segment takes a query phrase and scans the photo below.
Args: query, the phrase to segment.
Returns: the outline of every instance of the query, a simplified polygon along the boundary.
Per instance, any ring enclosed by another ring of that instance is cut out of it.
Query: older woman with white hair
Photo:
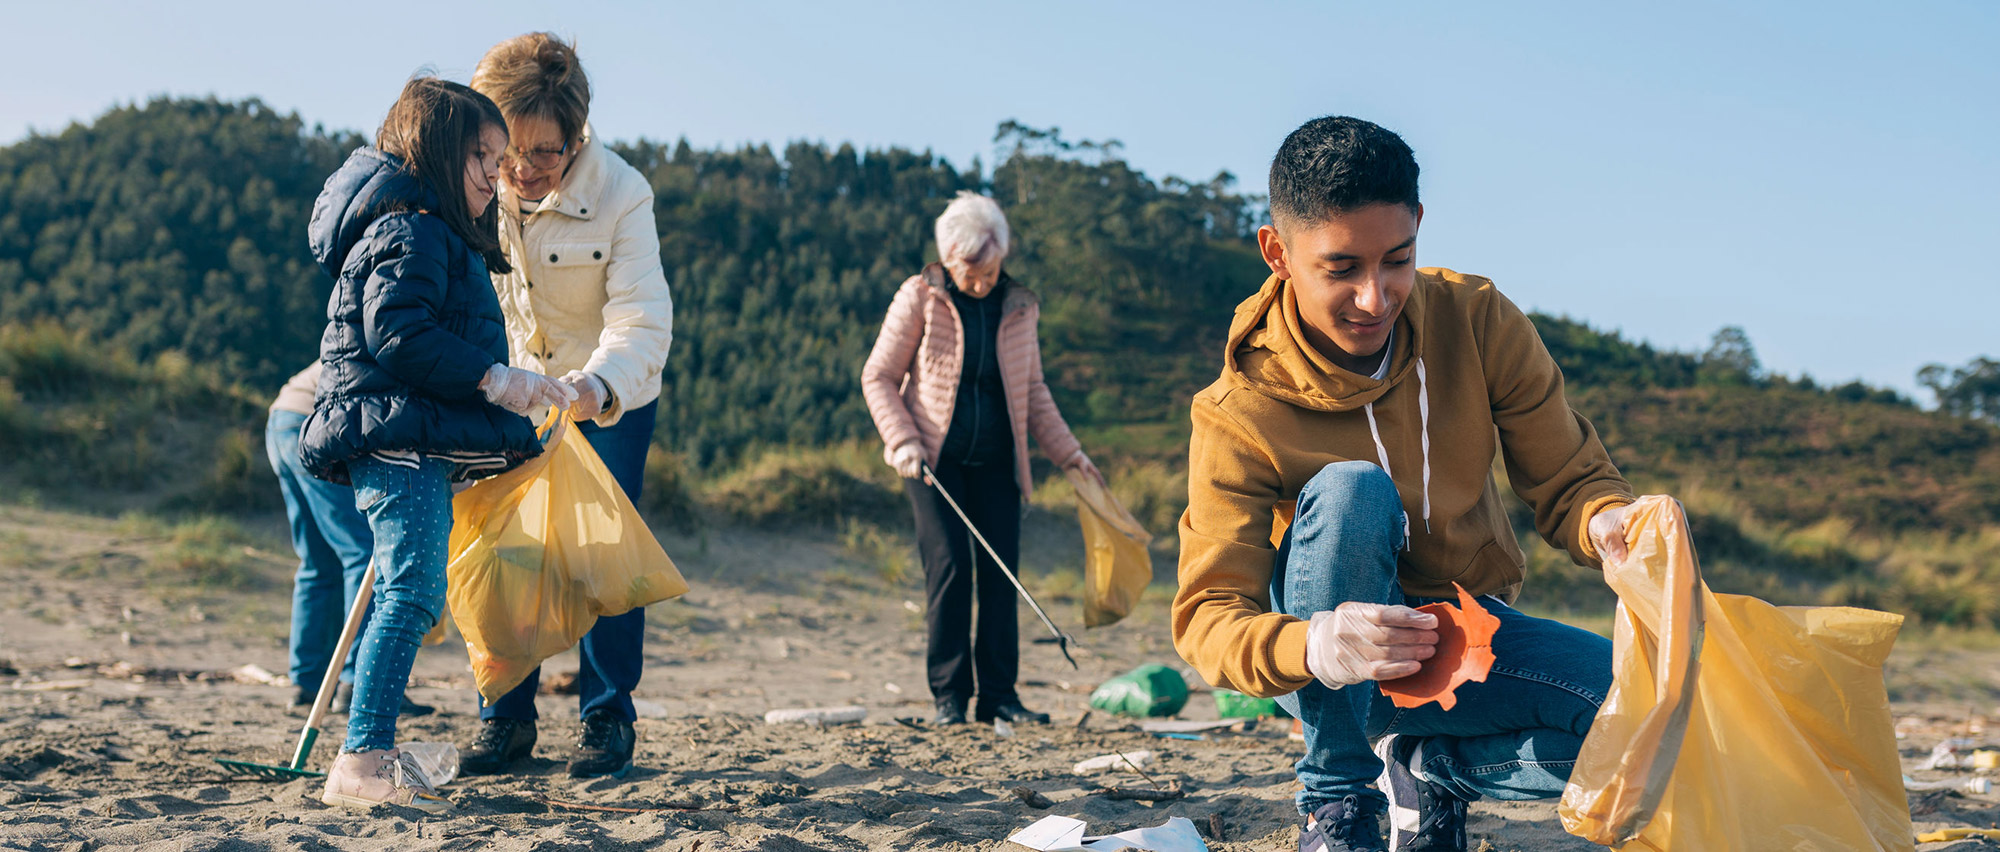
[[[1059,413],[1044,381],[1037,329],[1040,305],[1034,293],[1008,277],[1002,266],[1012,244],[1006,218],[993,199],[962,191],[936,221],[935,234],[940,259],[902,283],[862,374],[863,395],[885,444],[885,458],[907,481],[926,580],[929,681],[940,724],[963,723],[971,700],[977,721],[1048,722],[1048,715],[1025,709],[1017,695],[1018,625],[1014,589],[925,476],[925,465],[1012,569],[1018,562],[1021,501],[1032,490],[1026,441],[1031,433],[1045,454],[1062,467],[1100,476]],[[977,626],[970,625],[975,588],[979,605]]]

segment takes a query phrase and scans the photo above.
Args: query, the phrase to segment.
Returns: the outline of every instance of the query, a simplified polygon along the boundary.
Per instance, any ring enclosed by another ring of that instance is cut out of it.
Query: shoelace
[[[499,721],[483,725],[476,740],[474,747],[484,751],[488,751],[498,753],[504,749],[513,732],[514,726],[510,721]]]
[[[393,762],[385,762],[377,771],[377,777],[387,780],[396,787],[415,790],[424,793],[434,793],[435,789],[413,756],[398,749]]]
[[[586,718],[578,736],[577,745],[579,749],[605,750],[615,737],[616,725],[609,716],[602,715],[593,715]]]

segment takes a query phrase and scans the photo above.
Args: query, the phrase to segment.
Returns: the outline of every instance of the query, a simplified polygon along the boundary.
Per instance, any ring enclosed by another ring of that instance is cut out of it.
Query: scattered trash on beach
[[[866,707],[851,705],[838,707],[820,708],[793,708],[772,710],[765,714],[765,723],[770,724],[803,724],[817,727],[838,724],[852,723],[862,721],[867,713]]]
[[[1074,773],[1082,775],[1093,774],[1127,766],[1142,767],[1153,760],[1157,754],[1150,750],[1136,750],[1127,752],[1108,754],[1090,758],[1079,762],[1073,768]]]
[[[1172,817],[1163,825],[1102,836],[1085,836],[1087,824],[1081,820],[1059,816],[1048,816],[1008,837],[1009,841],[1042,852],[1105,852],[1123,849],[1141,849],[1153,852],[1207,852],[1208,848],[1193,823],[1183,817]]]

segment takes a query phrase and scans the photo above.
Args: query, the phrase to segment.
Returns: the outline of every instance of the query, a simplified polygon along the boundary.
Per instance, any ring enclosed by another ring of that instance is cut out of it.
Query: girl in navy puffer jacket
[[[494,185],[507,138],[503,117],[492,101],[461,85],[422,76],[410,82],[385,120],[374,147],[357,149],[327,182],[315,205],[309,233],[314,255],[336,282],[320,352],[324,365],[313,412],[304,425],[299,454],[314,476],[354,485],[356,503],[373,530],[376,614],[361,637],[346,740],[326,779],[323,802],[365,807],[387,801],[436,813],[451,807],[395,745],[395,720],[416,650],[443,610],[452,484],[508,470],[541,451],[527,413],[573,402],[574,393],[551,378],[509,367],[503,320],[487,269],[506,269],[495,226]]]

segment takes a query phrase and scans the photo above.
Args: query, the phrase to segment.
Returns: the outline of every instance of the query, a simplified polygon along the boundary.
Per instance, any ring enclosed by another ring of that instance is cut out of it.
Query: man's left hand
[[[1604,561],[1623,561],[1628,554],[1625,536],[1625,518],[1629,504],[1617,504],[1602,510],[1592,517],[1588,525],[1588,533],[1594,546]]]

